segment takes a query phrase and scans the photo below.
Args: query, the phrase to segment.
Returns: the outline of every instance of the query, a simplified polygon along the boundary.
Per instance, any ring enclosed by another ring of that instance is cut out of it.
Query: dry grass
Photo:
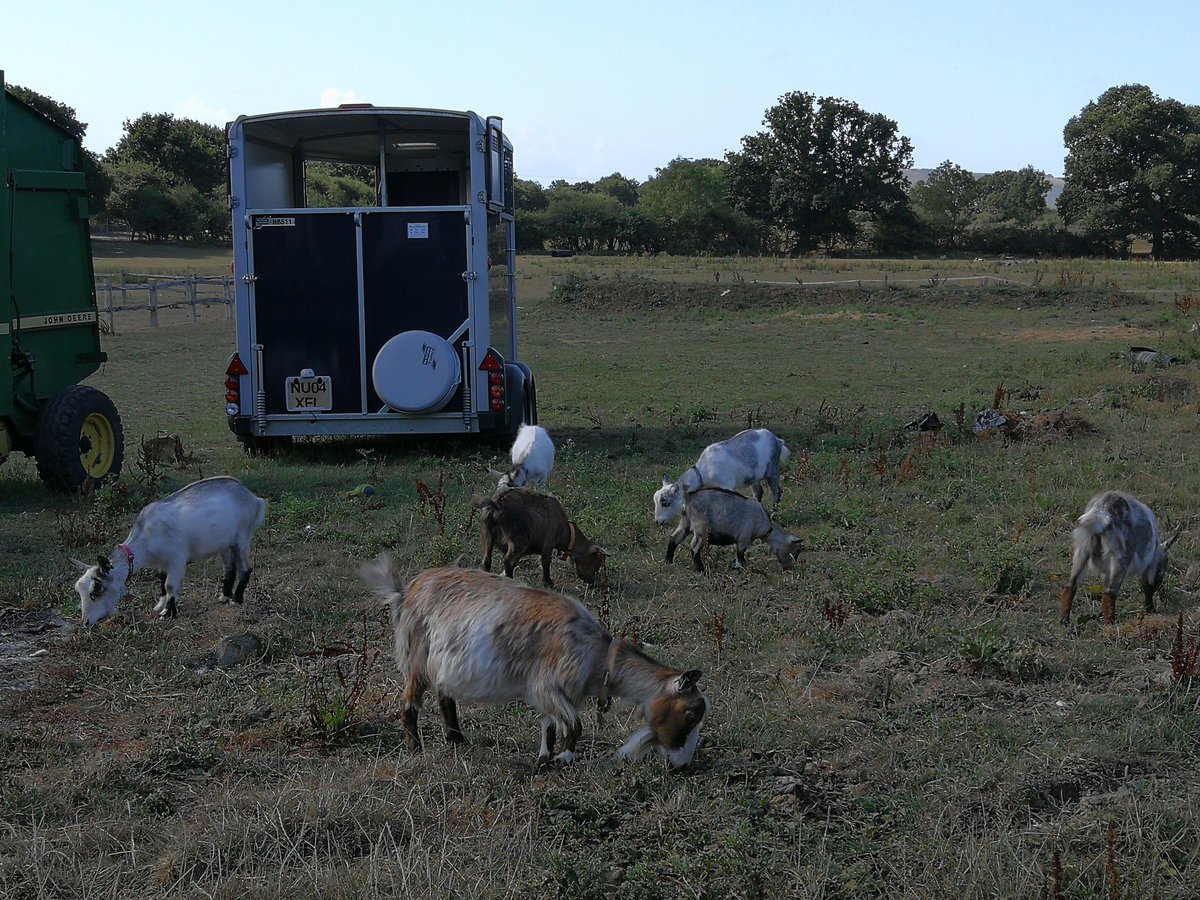
[[[387,548],[412,568],[477,558],[479,529],[468,504],[501,451],[453,441],[303,444],[279,459],[243,458],[220,417],[221,374],[233,337],[222,321],[122,329],[105,339],[111,362],[97,379],[122,409],[129,444],[168,429],[194,454],[190,469],[161,472],[160,491],[207,474],[236,474],[271,501],[244,610],[215,604],[219,564],[193,565],[184,585],[178,622],[151,620],[149,576],[139,581],[117,620],[92,631],[54,625],[77,614],[68,555],[88,559],[120,540],[150,488],[131,467],[124,492],[104,491],[85,506],[45,494],[20,456],[0,468],[0,510],[15,527],[0,530],[0,696],[0,894],[7,896],[362,897],[1086,897],[1192,897],[1200,893],[1197,756],[1200,704],[1190,678],[1176,676],[1200,624],[1185,573],[1196,558],[1194,436],[1200,355],[1187,310],[1164,294],[1115,305],[1088,277],[1196,289],[1193,268],[1072,264],[1069,288],[757,289],[720,296],[735,270],[751,281],[750,261],[525,261],[523,347],[537,374],[542,418],[559,448],[550,486],[585,531],[612,552],[605,592],[585,592],[568,568],[556,562],[557,580],[664,661],[701,669],[713,709],[694,765],[680,773],[611,759],[631,722],[587,710],[579,763],[568,771],[536,773],[537,717],[524,706],[462,709],[467,748],[446,748],[427,713],[424,755],[404,751],[385,621],[355,574],[358,563]],[[678,474],[706,443],[751,423],[773,427],[793,448],[778,519],[806,540],[803,564],[785,574],[760,546],[737,574],[728,548],[711,548],[708,574],[661,562],[666,538],[650,521],[650,496],[662,474]],[[1136,590],[1122,598],[1115,627],[1098,622],[1095,600],[1081,594],[1071,630],[1057,627],[1053,601],[1066,569],[1069,525],[1097,488],[1129,488],[1184,530],[1155,616],[1137,616]],[[1021,412],[1066,409],[1096,429],[979,440],[970,424],[997,397]],[[364,676],[348,725],[330,732],[325,726],[361,648],[381,654]],[[263,660],[228,670],[213,666],[212,650],[224,636],[254,633],[268,648]],[[1158,346],[1186,360],[1168,373],[1130,369],[1127,344]],[[556,300],[550,284],[570,269],[618,273]],[[945,423],[936,437],[902,428],[930,409]],[[807,261],[755,261],[763,269],[798,275]],[[1152,380],[1168,374],[1189,392],[1161,392]],[[376,495],[353,500],[347,491],[369,480]],[[532,560],[517,575],[537,580]]]

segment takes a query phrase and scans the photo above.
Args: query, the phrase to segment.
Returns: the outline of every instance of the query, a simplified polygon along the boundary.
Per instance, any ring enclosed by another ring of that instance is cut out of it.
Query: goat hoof
[[[574,751],[561,751],[555,758],[555,762],[562,766],[569,766],[574,762],[575,756]]]

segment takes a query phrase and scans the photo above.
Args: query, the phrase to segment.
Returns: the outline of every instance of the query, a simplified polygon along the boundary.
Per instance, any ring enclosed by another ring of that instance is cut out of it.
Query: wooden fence
[[[109,332],[114,331],[116,313],[144,310],[149,312],[149,325],[158,327],[160,310],[187,309],[190,322],[198,321],[197,309],[223,305],[227,322],[233,322],[234,289],[232,276],[176,276],[130,273],[121,273],[117,275],[96,275],[95,282],[98,312],[106,321]]]

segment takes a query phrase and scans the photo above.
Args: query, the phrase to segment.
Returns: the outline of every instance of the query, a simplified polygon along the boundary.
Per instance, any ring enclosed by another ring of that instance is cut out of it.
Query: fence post
[[[151,281],[149,287],[149,301],[150,321],[151,327],[158,327],[158,286],[156,282]]]
[[[127,293],[125,274],[123,270],[120,273],[120,277],[121,281],[120,288],[122,296],[121,304],[123,309],[128,308],[128,291]]]
[[[222,285],[223,301],[225,305],[227,324],[233,320],[233,281],[232,276],[222,276]]]
[[[111,276],[104,276],[104,289],[106,300],[106,311],[110,334],[115,334],[115,326],[113,302],[113,297],[112,280]]]
[[[194,273],[188,275],[185,286],[186,296],[190,311],[190,319],[192,323],[197,323],[197,296],[196,277]]]

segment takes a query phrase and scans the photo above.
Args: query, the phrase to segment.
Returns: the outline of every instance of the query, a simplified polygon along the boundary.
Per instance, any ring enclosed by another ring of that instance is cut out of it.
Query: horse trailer
[[[335,108],[240,117],[227,127],[233,231],[237,348],[225,376],[229,428],[252,453],[298,436],[353,436],[469,433],[507,439],[524,423],[537,423],[533,372],[517,356],[512,148],[497,117],[482,118],[475,113],[353,104]],[[360,195],[352,202],[321,187],[335,181],[356,185]]]

